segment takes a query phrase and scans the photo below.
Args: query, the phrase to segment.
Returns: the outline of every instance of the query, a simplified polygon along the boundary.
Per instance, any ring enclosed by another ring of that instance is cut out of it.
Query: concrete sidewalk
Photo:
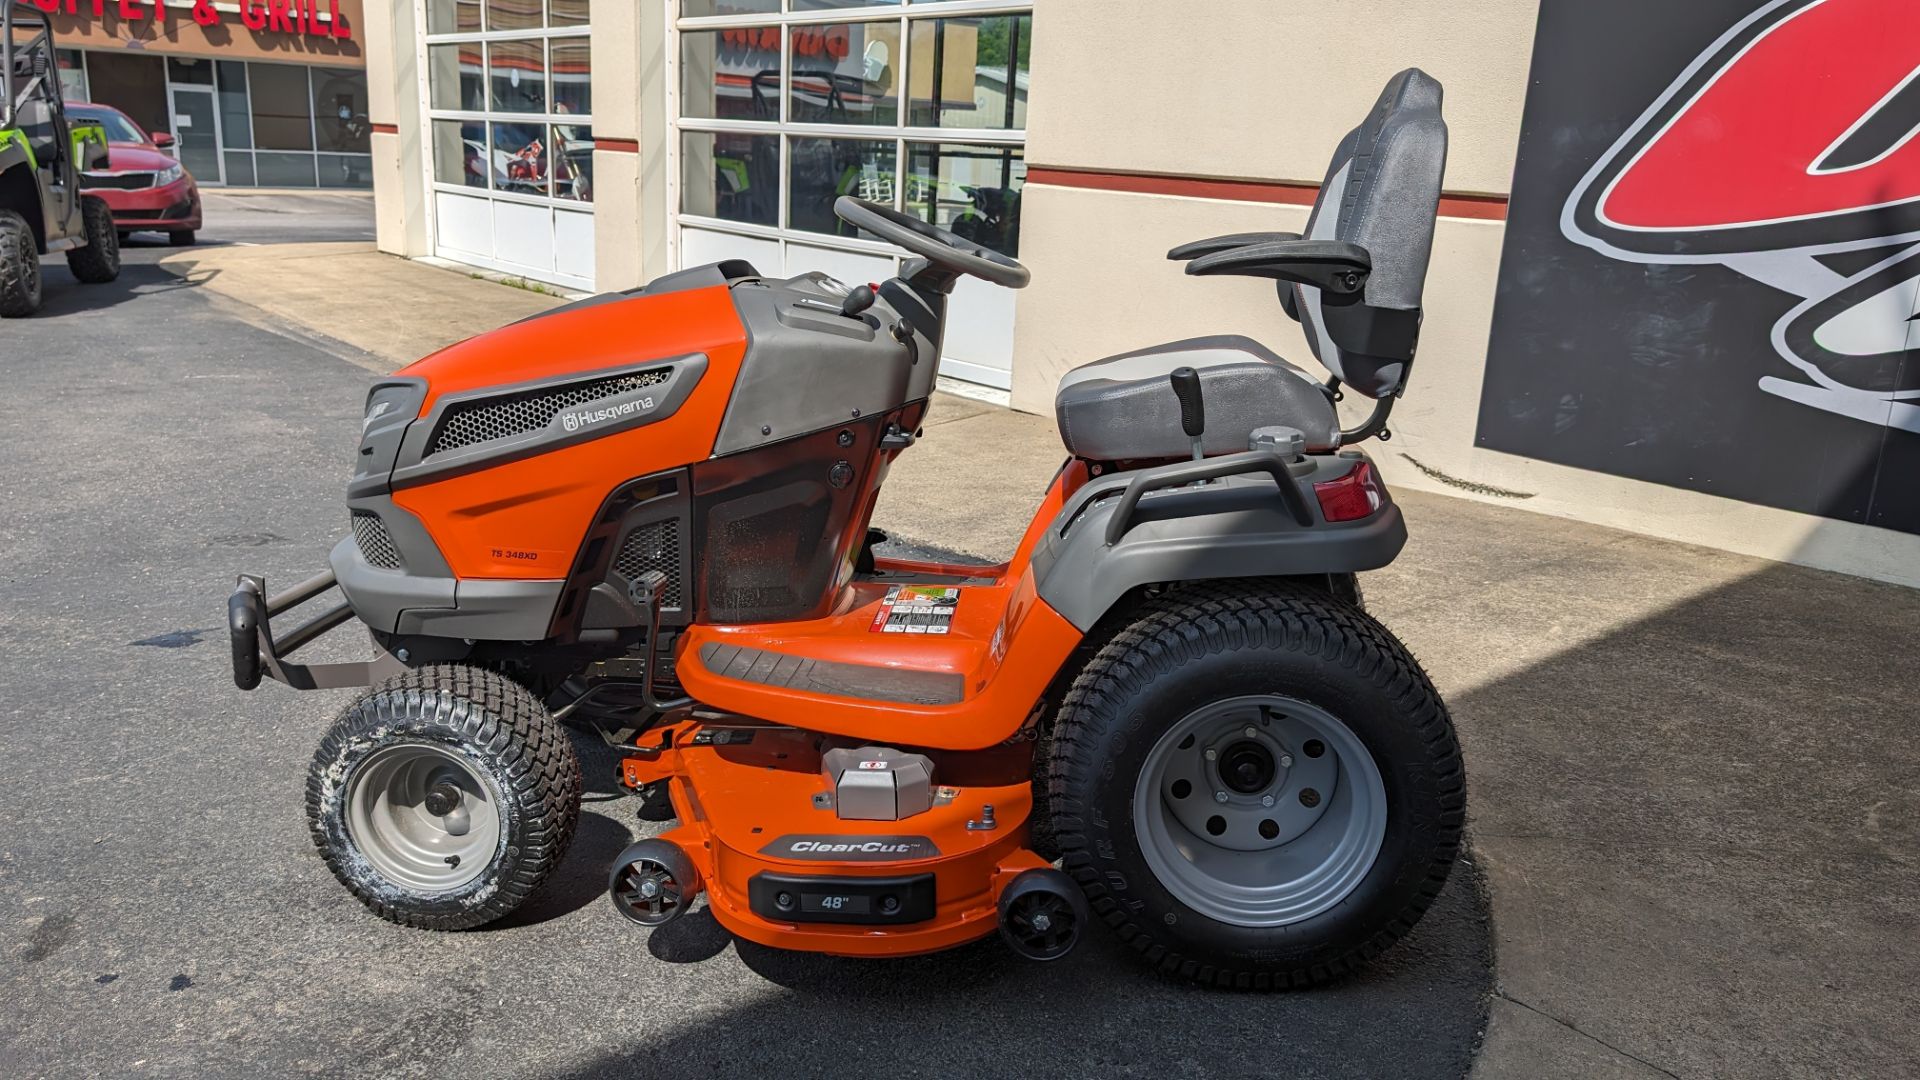
[[[1920,626],[1920,592],[1472,502],[1415,493],[1401,497],[1414,538],[1397,564],[1365,579],[1370,610],[1411,644],[1450,702],[1466,748],[1474,854],[1488,874],[1496,945],[1496,992],[1478,1077],[1905,1076],[1920,1058],[1920,993],[1913,980],[1920,939],[1920,756],[1910,735],[1920,683],[1907,643]],[[447,343],[558,303],[555,299],[376,254],[364,245],[198,250],[165,260],[175,272],[351,348],[366,367],[388,370]],[[1062,454],[1049,421],[941,394],[924,440],[893,469],[877,523],[912,539],[991,558],[1009,552]]]

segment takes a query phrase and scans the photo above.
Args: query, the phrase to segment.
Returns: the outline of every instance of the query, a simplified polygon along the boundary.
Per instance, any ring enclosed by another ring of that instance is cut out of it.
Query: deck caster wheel
[[[629,846],[617,859],[609,877],[609,894],[617,910],[629,919],[641,925],[655,927],[669,923],[683,914],[702,888],[700,874],[683,850],[669,841],[649,838]]]
[[[1009,946],[1022,957],[1037,961],[1052,961],[1067,955],[1077,943],[1082,929],[1089,921],[1089,911],[1082,891],[1070,877],[1058,870],[1036,868],[1020,873],[1003,891],[998,902],[1000,933]]]

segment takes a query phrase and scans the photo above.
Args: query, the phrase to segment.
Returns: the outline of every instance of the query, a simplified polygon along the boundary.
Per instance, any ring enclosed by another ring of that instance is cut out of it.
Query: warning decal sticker
[[[897,586],[891,586],[881,602],[869,631],[878,633],[947,634],[960,598],[960,589],[955,587],[929,586]]]

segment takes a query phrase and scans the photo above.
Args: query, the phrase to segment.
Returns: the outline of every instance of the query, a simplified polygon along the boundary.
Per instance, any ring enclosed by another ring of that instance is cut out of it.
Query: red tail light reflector
[[[1338,479],[1314,484],[1314,490],[1325,520],[1331,523],[1363,519],[1377,512],[1385,503],[1385,492],[1369,462],[1361,461],[1347,475]]]

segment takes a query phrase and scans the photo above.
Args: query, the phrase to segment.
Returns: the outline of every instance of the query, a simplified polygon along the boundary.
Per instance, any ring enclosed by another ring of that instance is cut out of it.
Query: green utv
[[[109,149],[104,129],[96,125],[68,126],[55,63],[52,31],[46,15],[21,0],[0,0],[0,69],[8,73],[4,95],[0,95],[0,318],[32,316],[41,307],[42,289],[39,256],[64,250],[72,273],[85,284],[115,281],[121,268],[118,238],[110,209],[102,199],[80,192],[82,173],[107,167]]]

